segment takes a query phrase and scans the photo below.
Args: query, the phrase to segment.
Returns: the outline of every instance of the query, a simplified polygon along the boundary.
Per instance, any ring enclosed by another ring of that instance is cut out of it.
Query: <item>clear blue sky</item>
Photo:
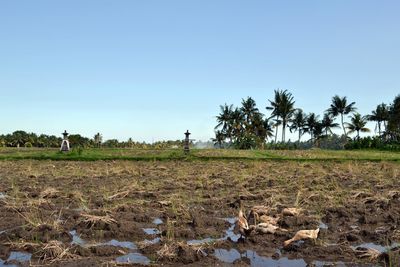
[[[279,88],[287,89],[293,93],[298,107],[321,114],[327,108],[333,94],[346,95],[352,101],[356,101],[360,112],[366,114],[382,102],[390,103],[400,91],[400,2],[370,0],[294,1],[241,1],[229,0],[173,1],[71,0],[65,1],[25,0],[0,1],[0,133],[7,133],[18,129],[59,135],[64,129],[90,137],[99,131],[107,138],[146,140],[181,139],[186,129],[192,130],[194,139],[207,140],[212,137],[219,104],[228,103],[239,104],[242,97],[253,96],[263,112],[268,100],[273,97],[273,90]]]

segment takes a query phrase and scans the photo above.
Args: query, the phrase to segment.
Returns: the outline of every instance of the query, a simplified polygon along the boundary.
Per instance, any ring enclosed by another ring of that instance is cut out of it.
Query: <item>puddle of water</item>
[[[208,243],[212,243],[212,242],[216,241],[216,239],[210,238],[204,238],[206,239],[198,240],[193,240],[187,241],[187,244],[190,245],[199,245]]]
[[[157,244],[162,240],[158,237],[152,240],[147,240],[147,239],[143,242],[145,242],[149,244]]]
[[[354,249],[356,249],[358,247],[365,248],[369,248],[374,249],[382,253],[392,249],[396,247],[400,246],[400,243],[394,243],[390,246],[383,246],[373,243],[365,243],[355,246],[350,246]]]
[[[231,225],[236,223],[237,219],[234,217],[230,217],[232,218],[225,218],[223,219],[231,224]]]
[[[237,260],[244,258],[250,260],[250,265],[253,267],[269,266],[296,267],[301,266],[305,266],[308,264],[302,259],[297,259],[291,260],[287,258],[282,258],[275,260],[274,259],[260,256],[255,252],[251,250],[247,250],[246,252],[242,253],[235,249],[225,250],[227,249],[216,249],[214,255],[217,258],[221,261],[227,263],[233,263]]]
[[[74,230],[69,232],[72,236],[73,240],[72,240],[71,244],[79,245],[82,246],[86,244],[86,240],[85,242],[77,233],[76,230]]]
[[[324,230],[328,230],[329,229],[328,225],[322,222],[320,222],[319,227],[320,229]]]
[[[334,262],[317,261],[313,261],[312,263],[317,267],[325,267],[329,266],[340,267],[346,267],[347,265],[343,262],[336,262],[332,263]]]
[[[0,266],[15,267],[19,267],[17,265],[11,264],[6,263],[6,261],[0,259]]]
[[[223,240],[225,240],[229,239],[236,243],[240,238],[240,234],[235,234],[234,231],[236,220],[236,218],[226,218],[225,220],[229,222],[231,225],[225,232],[226,234]]]
[[[152,228],[143,228],[143,231],[148,235],[156,235],[160,234],[160,231],[158,229]]]
[[[0,192],[0,199],[2,199],[6,198],[6,194],[2,192]]]
[[[154,219],[152,223],[156,225],[164,224],[163,223],[163,221],[159,218],[155,218],[157,219]]]
[[[239,239],[240,238],[240,234],[235,234],[234,231],[236,220],[236,218],[225,218],[222,220],[224,220],[230,223],[231,225],[225,232],[225,236],[221,238],[217,239],[213,238],[207,238],[199,240],[193,240],[187,241],[187,244],[190,245],[198,245],[210,243],[217,241],[226,240],[230,239],[232,241],[236,243]]]
[[[8,259],[7,258],[7,262],[11,261],[24,262],[30,261],[31,259],[32,254],[24,252],[11,252],[11,253]]]
[[[121,263],[134,263],[139,264],[146,265],[150,264],[151,261],[145,256],[139,253],[135,253],[130,253],[126,255],[116,258],[116,262]]]
[[[137,246],[132,242],[126,241],[122,241],[114,240],[114,239],[100,245],[106,245],[118,247],[125,248],[132,250],[137,249]]]
[[[126,248],[132,250],[138,249],[137,248],[137,247],[133,242],[125,241],[119,241],[114,239],[107,242],[101,243],[97,243],[93,245],[96,246],[101,246],[105,245],[117,247]],[[90,245],[77,234],[76,230],[75,230],[68,232],[72,235],[73,239],[71,243],[72,244],[74,244],[82,246],[88,246]]]

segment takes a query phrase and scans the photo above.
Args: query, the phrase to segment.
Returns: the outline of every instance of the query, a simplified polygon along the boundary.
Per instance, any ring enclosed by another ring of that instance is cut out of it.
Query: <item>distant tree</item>
[[[26,145],[24,144],[31,141],[30,137],[29,139],[29,135],[27,132],[20,130],[16,131],[14,131],[9,138],[9,140],[10,146],[19,147]]]
[[[345,137],[346,135],[347,137],[346,128],[344,122],[344,115],[347,115],[357,110],[356,109],[355,106],[354,108],[355,102],[349,103],[348,105],[346,97],[340,97],[336,95],[332,98],[332,102],[329,109],[328,108],[327,112],[334,117],[336,117],[340,115],[341,119],[341,122]]]
[[[334,119],[331,114],[327,113],[325,113],[321,122],[321,125],[324,131],[325,131],[325,135],[328,136],[328,132],[332,134],[333,134],[332,129],[332,128],[336,128],[339,127],[339,124],[334,122]]]
[[[222,131],[227,137],[231,139],[232,137],[232,133],[233,129],[232,128],[233,114],[234,110],[233,109],[233,105],[229,105],[225,104],[220,106],[220,114],[216,117],[217,119],[217,124],[215,128],[216,129],[222,127]]]
[[[307,121],[307,117],[305,113],[300,109],[297,109],[294,113],[292,118],[291,121],[290,131],[298,132],[298,143],[300,143],[301,137],[304,134],[305,128]]]
[[[81,136],[80,134],[73,134],[69,136],[68,139],[70,143],[71,147],[90,147],[91,145],[91,141],[89,138]]]
[[[135,144],[132,139],[133,138],[129,138],[126,145],[127,145],[128,148],[133,148]]]
[[[273,136],[273,131],[271,122],[267,119],[263,119],[263,117],[261,113],[256,113],[253,118],[251,126],[252,130],[252,133],[255,135],[256,143],[260,148],[264,148],[265,143],[267,139]]]
[[[219,148],[222,148],[222,145],[225,140],[226,137],[225,136],[223,132],[218,130],[218,131],[215,132],[215,138],[212,139],[212,140],[214,143],[214,145],[218,145]]]
[[[231,126],[234,138],[236,139],[236,142],[242,138],[243,137],[245,128],[244,127],[245,118],[243,113],[242,113],[241,109],[237,108],[235,108],[235,109],[232,113],[231,122]]]
[[[388,120],[387,129],[388,133],[392,138],[394,140],[400,141],[400,95],[399,95],[395,97],[395,98],[389,109],[389,116]]]
[[[120,144],[118,140],[116,139],[109,139],[111,140],[107,140],[104,142],[104,146],[108,147],[109,148],[115,148],[119,147]]]
[[[281,104],[282,92],[284,92],[279,89],[275,90],[274,91],[274,99],[272,100],[268,100],[270,104],[271,105],[266,107],[267,110],[271,110],[271,117],[269,118],[273,118],[275,122],[274,126],[275,128],[275,143],[277,142],[278,128],[281,123],[281,122],[279,119],[280,115],[279,106],[280,102]]]
[[[281,94],[280,102],[279,103],[278,108],[279,112],[278,112],[281,118],[282,122],[282,142],[285,142],[286,127],[288,126],[288,122],[290,121],[292,116],[295,111],[294,105],[295,103],[294,98],[291,93],[290,93],[286,90],[284,90]]]
[[[256,102],[250,97],[246,98],[248,99],[242,99],[242,106],[240,109],[240,111],[242,112],[247,128],[250,125],[254,117],[259,113],[259,109],[256,106]]]
[[[372,111],[370,115],[367,115],[367,119],[370,121],[374,121],[377,123],[378,131],[379,136],[380,136],[382,132],[381,129],[381,123],[383,123],[385,124],[389,119],[389,110],[386,104],[382,103],[377,106],[375,110]],[[386,127],[384,124],[385,127],[386,129]]]
[[[367,118],[364,116],[363,118],[359,113],[355,113],[351,118],[351,122],[349,123],[347,123],[347,128],[349,129],[349,133],[357,132],[357,139],[361,138],[360,137],[359,135],[360,133],[361,132],[370,132],[370,129],[365,127],[367,123]]]
[[[324,127],[323,126],[321,121],[316,121],[312,130],[313,135],[315,143],[316,143],[317,147],[320,147],[320,141],[323,136]]]
[[[310,134],[311,138],[311,140],[313,140],[315,133],[315,129],[319,126],[318,123],[319,116],[314,113],[310,113],[307,117],[306,122],[306,131]]]

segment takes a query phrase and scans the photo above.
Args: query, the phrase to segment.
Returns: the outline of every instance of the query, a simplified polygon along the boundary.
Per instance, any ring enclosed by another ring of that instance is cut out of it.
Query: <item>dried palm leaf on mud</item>
[[[268,215],[264,215],[259,218],[260,223],[265,223],[275,225],[277,225],[280,218],[278,217],[266,216]]]
[[[275,226],[271,224],[265,223],[260,223],[255,227],[255,231],[260,232],[266,234],[275,234],[279,227]]]
[[[298,216],[302,211],[302,209],[294,208],[285,208],[284,210],[283,208],[282,214],[285,216]]]
[[[270,211],[270,208],[265,206],[254,206],[251,210],[251,214],[252,212],[258,214],[260,216],[264,215],[268,215]]]
[[[249,230],[249,226],[247,220],[244,215],[243,211],[241,210],[239,210],[237,225],[238,225],[240,234],[242,235],[246,235],[247,231]]]
[[[319,228],[315,230],[301,230],[296,233],[293,238],[290,239],[284,242],[284,245],[285,247],[289,245],[293,242],[301,240],[312,239],[317,239],[320,230]]]

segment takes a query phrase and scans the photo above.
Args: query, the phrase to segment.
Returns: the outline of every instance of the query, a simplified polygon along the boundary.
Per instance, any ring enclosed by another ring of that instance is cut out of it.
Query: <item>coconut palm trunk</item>
[[[341,119],[342,129],[343,127],[345,137],[347,137],[346,128],[345,129],[343,114],[341,114]]]
[[[381,134],[381,123],[382,122],[378,121],[378,131],[379,137]]]

